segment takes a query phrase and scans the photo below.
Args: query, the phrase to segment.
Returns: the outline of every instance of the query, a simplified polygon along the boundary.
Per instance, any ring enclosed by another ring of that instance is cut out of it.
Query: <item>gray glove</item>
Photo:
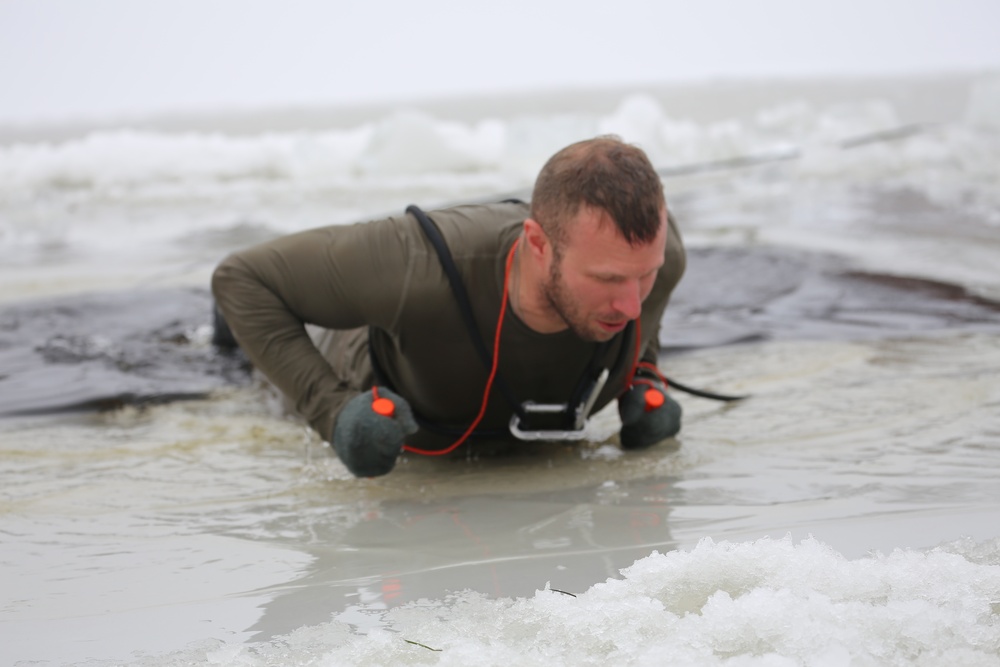
[[[355,397],[348,402],[337,417],[332,436],[332,444],[339,458],[355,477],[372,477],[384,475],[391,471],[403,446],[405,437],[416,432],[418,428],[410,406],[402,397],[384,387],[376,387],[379,399],[376,403],[373,392],[367,391]]]
[[[676,435],[681,429],[681,406],[667,395],[666,387],[657,379],[641,377],[618,400],[619,413],[623,424],[620,434],[620,441],[623,449],[643,449]],[[659,396],[651,394],[647,399],[647,392],[658,392]]]

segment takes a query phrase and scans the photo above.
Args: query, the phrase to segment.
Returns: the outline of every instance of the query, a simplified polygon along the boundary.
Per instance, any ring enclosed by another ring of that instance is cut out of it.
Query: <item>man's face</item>
[[[627,323],[640,315],[642,302],[650,295],[659,267],[663,264],[667,233],[666,212],[661,212],[660,230],[654,240],[648,244],[632,246],[623,238],[606,212],[592,208],[582,208],[575,218],[566,222],[566,238],[560,250],[553,253],[547,282],[542,288],[549,305],[581,339],[599,342],[607,341],[624,329]]]

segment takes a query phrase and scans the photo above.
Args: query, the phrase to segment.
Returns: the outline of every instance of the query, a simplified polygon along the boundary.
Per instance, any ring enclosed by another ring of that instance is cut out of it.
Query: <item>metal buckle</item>
[[[609,369],[603,369],[601,373],[593,383],[585,398],[575,409],[574,430],[545,429],[531,430],[524,430],[520,428],[520,418],[518,414],[512,415],[509,426],[510,431],[517,439],[525,441],[554,440],[583,440],[586,429],[586,422],[594,405],[610,374]],[[525,414],[550,414],[565,413],[570,409],[566,403],[556,404],[542,404],[531,401],[526,401],[521,405]]]

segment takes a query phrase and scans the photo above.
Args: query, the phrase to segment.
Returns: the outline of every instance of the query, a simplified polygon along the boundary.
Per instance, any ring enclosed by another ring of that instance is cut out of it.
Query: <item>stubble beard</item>
[[[558,315],[574,334],[583,340],[590,342],[604,342],[611,339],[615,334],[597,328],[596,322],[593,326],[588,326],[588,322],[579,305],[569,293],[562,280],[561,267],[561,259],[557,254],[554,259],[549,272],[549,281],[542,287],[543,295],[552,311]]]

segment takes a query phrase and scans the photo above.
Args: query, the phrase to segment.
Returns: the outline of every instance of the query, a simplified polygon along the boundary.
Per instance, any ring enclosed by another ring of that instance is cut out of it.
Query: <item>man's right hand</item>
[[[410,406],[402,397],[384,387],[376,387],[374,392],[367,391],[355,397],[348,402],[337,417],[332,436],[332,444],[338,456],[352,474],[358,477],[372,477],[384,475],[391,471],[402,448],[406,437],[419,430]]]

